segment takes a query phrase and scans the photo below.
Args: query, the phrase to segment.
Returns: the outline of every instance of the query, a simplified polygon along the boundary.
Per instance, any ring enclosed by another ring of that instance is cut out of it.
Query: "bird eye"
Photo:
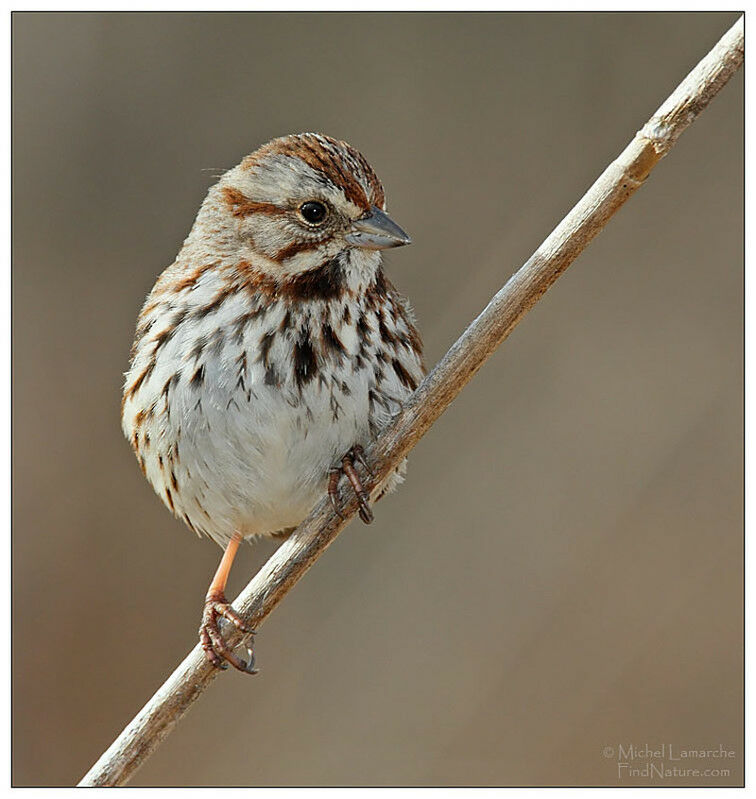
[[[326,206],[322,202],[316,201],[307,201],[300,206],[299,211],[303,219],[308,223],[314,225],[320,224],[326,217],[328,210]]]

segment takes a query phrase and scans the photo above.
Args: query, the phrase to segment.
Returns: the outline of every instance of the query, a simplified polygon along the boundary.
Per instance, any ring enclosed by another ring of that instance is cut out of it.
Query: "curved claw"
[[[364,448],[360,445],[354,445],[351,451],[351,454],[354,460],[359,463],[371,479],[374,476],[365,459],[364,454]]]
[[[220,629],[221,620],[226,620],[236,626],[239,630],[247,635],[254,635],[255,631],[247,626],[239,615],[230,605],[223,596],[209,596],[206,601],[199,633],[200,642],[206,658],[214,666],[221,669],[226,669],[229,664],[238,670],[247,673],[253,674],[258,672],[254,667],[254,658],[251,647],[247,647],[249,661],[243,660],[234,653],[232,648],[225,641]]]
[[[329,471],[328,493],[334,510],[343,520],[344,516],[339,507],[340,501],[338,486],[341,475],[345,474],[359,502],[359,516],[364,523],[369,524],[375,519],[370,504],[368,492],[364,489],[361,479],[354,465],[355,462],[359,463],[372,480],[373,476],[365,460],[363,447],[356,445],[346,453],[342,459],[340,467],[333,467]]]
[[[251,648],[247,647],[248,659],[245,671],[250,674],[255,674],[259,673],[259,669],[255,668],[255,657],[253,652]]]
[[[367,500],[360,496],[359,497],[360,507],[359,512],[359,516],[363,523],[367,524],[371,524],[374,519],[374,515]]]
[[[350,452],[345,455],[342,460],[342,469],[349,481],[358,499],[360,508],[359,515],[362,521],[367,524],[371,523],[374,517],[369,504],[369,497],[363,486],[359,476],[354,466],[354,461],[355,457],[353,448]]]

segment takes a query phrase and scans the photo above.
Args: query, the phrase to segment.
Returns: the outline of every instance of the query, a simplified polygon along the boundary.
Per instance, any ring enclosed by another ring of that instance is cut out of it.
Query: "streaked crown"
[[[275,139],[261,147],[224,175],[207,198],[214,215],[219,207],[228,221],[223,236],[233,235],[238,243],[241,257],[249,258],[260,271],[278,279],[320,267],[327,261],[337,258],[348,259],[356,250],[370,256],[369,261],[377,265],[371,251],[408,244],[410,240],[406,233],[385,214],[385,194],[380,181],[363,155],[346,143],[321,134],[303,133]],[[218,220],[198,218],[205,234]]]

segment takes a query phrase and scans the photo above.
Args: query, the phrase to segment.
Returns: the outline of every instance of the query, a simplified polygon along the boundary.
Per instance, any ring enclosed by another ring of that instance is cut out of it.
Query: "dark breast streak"
[[[142,346],[150,348],[149,360],[125,391],[124,399],[135,396],[155,369],[164,345],[185,321],[206,321],[211,327],[213,317],[228,299],[244,292],[248,298],[247,310],[227,325],[209,330],[204,324],[188,347],[190,355],[184,374],[179,376],[200,398],[205,379],[204,359],[209,353],[218,358],[227,346],[237,349],[243,347],[252,323],[263,321],[275,305],[282,302],[286,309],[282,318],[259,334],[259,339],[232,360],[238,372],[236,384],[250,401],[254,393],[246,383],[248,364],[255,360],[263,365],[265,386],[280,387],[289,382],[299,392],[315,379],[340,387],[349,374],[368,369],[372,372],[370,402],[381,399],[381,386],[389,369],[407,391],[414,391],[418,384],[418,362],[423,375],[422,342],[403,300],[380,269],[373,283],[361,297],[355,296],[345,287],[343,269],[337,257],[314,269],[294,276],[279,284],[242,261],[236,266],[221,290],[205,304],[191,310],[177,310],[168,328],[150,340],[142,340]],[[343,324],[355,329],[359,345],[358,352],[349,358],[338,333]],[[272,359],[276,340],[289,341],[288,355]],[[336,304],[341,324],[334,328],[330,304]]]

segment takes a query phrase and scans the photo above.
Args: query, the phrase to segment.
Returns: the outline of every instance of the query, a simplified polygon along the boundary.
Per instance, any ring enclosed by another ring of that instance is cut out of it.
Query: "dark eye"
[[[326,217],[328,210],[324,204],[318,201],[307,201],[300,206],[299,211],[302,217],[307,223],[315,225],[321,223]]]

